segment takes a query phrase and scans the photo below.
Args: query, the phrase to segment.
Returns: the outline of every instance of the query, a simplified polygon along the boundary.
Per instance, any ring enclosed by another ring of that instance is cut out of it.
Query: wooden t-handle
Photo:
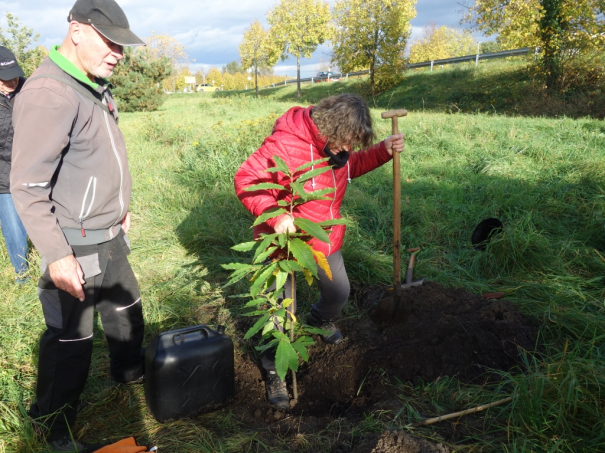
[[[400,110],[395,110],[384,112],[380,115],[384,119],[391,118],[392,122],[392,134],[395,135],[399,133],[398,128],[398,118],[400,117],[407,116],[407,110],[403,109],[398,109]]]
[[[408,112],[407,111],[406,109],[397,109],[399,110],[395,110],[384,112],[381,115],[382,118],[385,119],[389,118],[406,116]]]

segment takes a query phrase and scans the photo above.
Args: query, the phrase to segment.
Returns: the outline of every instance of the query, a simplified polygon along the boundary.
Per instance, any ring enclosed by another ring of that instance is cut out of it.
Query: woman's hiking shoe
[[[335,345],[340,343],[344,339],[341,333],[338,329],[332,322],[319,319],[311,313],[307,316],[306,323],[310,326],[319,328],[328,332],[324,334],[320,334],[320,336],[325,343]]]
[[[144,373],[143,375],[136,379],[132,381],[125,383],[125,385],[138,385],[145,384],[146,380]]]
[[[266,383],[267,398],[270,404],[275,405],[278,409],[287,410],[291,406],[285,381],[281,380],[275,371],[268,371]]]

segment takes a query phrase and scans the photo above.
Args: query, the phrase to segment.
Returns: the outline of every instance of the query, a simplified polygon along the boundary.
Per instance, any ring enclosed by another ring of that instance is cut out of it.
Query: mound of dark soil
[[[388,431],[379,436],[372,436],[359,443],[350,453],[449,453],[451,449],[441,444],[436,444],[423,439],[416,438],[409,435],[403,431],[389,432]]]
[[[346,337],[338,346],[327,346],[320,341],[311,351],[309,363],[302,366],[297,375],[299,398],[290,415],[274,411],[266,402],[263,378],[257,363],[246,357],[239,358],[236,371],[237,393],[233,409],[253,425],[281,423],[283,429],[289,429],[282,423],[291,416],[296,420],[298,432],[312,431],[337,416],[360,416],[378,404],[384,404],[393,399],[393,387],[385,385],[385,381],[416,382],[419,378],[429,382],[441,376],[456,376],[463,381],[471,381],[480,376],[483,382],[489,369],[508,370],[519,362],[519,347],[533,351],[538,328],[507,300],[486,300],[463,289],[448,289],[434,282],[427,282],[422,286],[405,289],[406,301],[412,305],[411,315],[405,324],[391,325],[374,323],[367,315],[358,320],[343,320],[335,322]],[[386,293],[383,287],[364,287],[354,295],[354,302],[369,312]]]

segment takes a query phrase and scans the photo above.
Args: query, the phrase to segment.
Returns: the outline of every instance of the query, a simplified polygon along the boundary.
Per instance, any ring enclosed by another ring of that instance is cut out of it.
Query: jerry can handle
[[[173,341],[177,345],[186,341],[186,337],[193,333],[199,332],[203,332],[206,338],[214,337],[217,333],[205,325],[200,325],[196,326],[190,328],[181,330],[181,331],[173,336]]]

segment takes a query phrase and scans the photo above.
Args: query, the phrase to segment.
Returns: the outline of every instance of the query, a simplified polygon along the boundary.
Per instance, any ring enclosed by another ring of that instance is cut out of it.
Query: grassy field
[[[540,354],[526,354],[526,364],[492,386],[464,385],[453,377],[415,386],[403,382],[395,395],[401,410],[389,413],[370,413],[357,426],[348,426],[350,443],[364,433],[405,426],[421,417],[438,415],[512,395],[514,402],[489,411],[479,426],[471,427],[462,443],[450,446],[456,451],[558,452],[605,451],[605,295],[605,123],[589,119],[507,117],[496,114],[439,113],[393,96],[388,102],[380,101],[379,107],[410,107],[410,115],[399,123],[408,141],[402,159],[402,238],[404,247],[423,245],[416,275],[451,286],[463,286],[473,292],[502,291],[541,326]],[[229,247],[251,237],[251,218],[233,194],[232,177],[238,166],[268,135],[276,118],[294,104],[289,87],[257,100],[241,94],[217,99],[207,94],[171,95],[160,112],[122,115],[121,126],[128,144],[134,185],[131,209],[133,217],[131,261],[141,285],[146,321],[146,344],[159,332],[204,322],[225,323],[239,350],[252,347],[234,331],[233,318],[240,309],[221,287],[226,277],[219,264],[241,259]],[[164,452],[290,451],[292,443],[268,432],[257,433],[240,423],[228,410],[162,425],[155,422],[146,409],[142,387],[117,386],[110,378],[104,337],[100,327],[95,329],[94,358],[75,435],[88,440],[116,439],[132,435]],[[14,286],[12,272],[4,247],[0,247],[0,452],[45,452],[43,443],[25,415],[35,388],[38,340],[45,327],[36,292],[38,255],[32,252],[32,281],[23,286]],[[391,270],[392,215],[390,166],[386,166],[352,183],[342,211],[351,222],[343,250],[350,278],[357,283],[389,283]],[[498,217],[505,223],[504,233],[483,252],[473,250],[469,239],[474,226],[486,217]],[[298,451],[330,451],[340,427],[335,425],[305,438]],[[302,96],[311,101],[326,94],[357,89],[355,82],[306,87]],[[373,109],[379,138],[387,136],[390,126]],[[304,288],[301,311],[305,313],[316,292]],[[439,438],[437,429],[414,429],[416,435]],[[357,316],[346,309],[343,316]]]
[[[433,72],[426,68],[407,71],[400,84],[370,100],[373,107],[387,109],[394,106],[426,112],[453,113],[479,113],[550,117],[572,117],[576,118],[590,116],[601,119],[605,117],[605,86],[578,86],[565,93],[553,95],[544,92],[543,83],[533,67],[534,60],[532,55],[525,57],[512,57],[502,60],[481,61],[477,68],[474,62],[453,65],[435,66]],[[335,82],[327,83],[303,84],[302,99],[314,102],[324,97],[344,90],[367,94],[368,90],[364,84],[367,76],[343,83]],[[285,101],[296,101],[296,83],[261,90],[259,94],[264,97]],[[247,96],[254,96],[254,89],[238,93]],[[222,96],[231,97],[233,92],[221,92]]]

